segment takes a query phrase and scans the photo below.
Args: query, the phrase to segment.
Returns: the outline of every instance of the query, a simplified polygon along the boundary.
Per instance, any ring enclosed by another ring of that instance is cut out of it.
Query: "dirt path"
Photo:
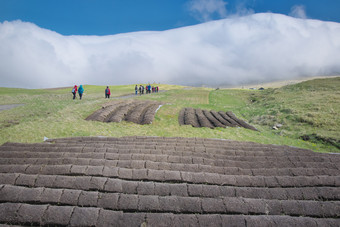
[[[0,105],[0,111],[7,110],[18,107],[18,106],[22,106],[26,104],[8,104],[6,105]]]
[[[133,92],[133,94],[125,95],[116,97],[112,97],[112,99],[125,99],[129,98],[140,97],[140,96],[139,94],[135,95]],[[168,90],[160,90],[159,92],[155,93],[148,94],[144,94],[141,96],[150,95],[151,95],[159,93],[165,92]]]

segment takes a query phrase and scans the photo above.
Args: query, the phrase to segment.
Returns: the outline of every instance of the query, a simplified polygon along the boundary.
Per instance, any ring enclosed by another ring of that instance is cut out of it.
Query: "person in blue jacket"
[[[82,96],[84,92],[83,86],[81,85],[80,84],[78,91],[78,93],[81,101],[82,97]]]

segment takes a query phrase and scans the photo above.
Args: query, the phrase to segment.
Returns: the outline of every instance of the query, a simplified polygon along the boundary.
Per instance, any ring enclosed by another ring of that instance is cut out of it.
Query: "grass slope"
[[[105,123],[83,120],[108,100],[104,99],[104,86],[94,86],[84,85],[85,91],[83,100],[72,100],[71,88],[45,90],[41,89],[35,90],[0,88],[0,104],[24,103],[27,105],[0,112],[0,144],[8,141],[15,142],[41,142],[45,136],[51,138],[78,136],[112,136],[116,137],[125,136],[140,135],[174,137],[193,137],[216,138],[295,146],[314,150],[320,152],[340,152],[340,150],[331,144],[320,141],[319,137],[339,140],[339,114],[340,95],[338,87],[340,87],[340,77],[331,79],[315,80],[276,89],[270,89],[263,91],[224,89],[216,90],[205,88],[187,88],[171,85],[159,85],[161,90],[168,90],[167,92],[142,96],[134,98],[161,101],[166,104],[158,111],[154,121],[151,125],[139,125],[127,122],[113,123]],[[190,107],[214,110],[233,111],[237,116],[249,122],[259,129],[259,132],[241,128],[194,128],[190,126],[178,126],[178,114],[182,107]],[[134,85],[127,86],[110,86],[112,96],[119,96],[133,93]],[[303,141],[300,136],[317,134],[318,138],[310,141]],[[274,123],[282,123],[283,127],[276,131],[270,129]]]
[[[247,112],[247,117],[249,117],[251,123],[267,126],[271,126],[276,123],[280,123],[284,126],[277,132],[282,135],[297,139],[302,137],[318,143],[322,143],[335,146],[340,150],[340,119],[339,115],[340,109],[340,77],[334,78],[312,80],[293,85],[286,86],[276,89],[269,89],[261,92],[259,91],[251,94],[251,99],[253,103]]]

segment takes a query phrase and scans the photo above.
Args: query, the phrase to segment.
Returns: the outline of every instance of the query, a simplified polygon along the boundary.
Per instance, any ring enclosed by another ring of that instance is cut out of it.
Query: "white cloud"
[[[305,6],[301,5],[294,5],[291,9],[290,13],[289,14],[290,16],[302,19],[307,19],[306,10],[305,11]]]
[[[188,3],[189,9],[190,11],[195,18],[202,22],[206,22],[212,20],[215,16],[216,18],[217,15],[218,19],[227,17],[227,12],[226,7],[227,3],[222,0],[192,0]]]
[[[93,84],[100,85],[133,84],[152,82],[170,83],[188,85],[204,85],[213,86],[230,85],[254,82],[263,82],[307,76],[340,74],[340,64],[339,60],[340,46],[340,23],[298,19],[278,14],[264,13],[226,19],[160,32],[140,32],[121,34],[109,36],[64,36],[48,30],[40,28],[33,24],[19,21],[0,23],[0,86],[34,88],[68,86],[76,84]]]

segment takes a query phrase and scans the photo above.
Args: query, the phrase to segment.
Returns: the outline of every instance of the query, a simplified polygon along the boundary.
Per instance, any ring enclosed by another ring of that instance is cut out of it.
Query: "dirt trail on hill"
[[[340,156],[318,153],[293,147],[211,139],[189,138],[135,137],[112,138],[108,137],[78,137],[72,138],[51,139],[44,143],[29,144],[19,143],[6,143],[0,146],[0,224],[20,225],[95,226],[265,226],[340,226]]]
[[[0,112],[4,110],[8,110],[13,108],[17,108],[15,107],[26,105],[24,104],[9,104],[5,105],[0,105]]]
[[[111,98],[114,99],[125,99],[130,98],[139,97],[142,95],[138,94],[137,95],[134,93],[130,94],[121,96],[113,97]],[[142,96],[146,95],[150,95],[160,93],[168,91],[166,90],[161,90],[156,93],[147,94],[143,94]]]

